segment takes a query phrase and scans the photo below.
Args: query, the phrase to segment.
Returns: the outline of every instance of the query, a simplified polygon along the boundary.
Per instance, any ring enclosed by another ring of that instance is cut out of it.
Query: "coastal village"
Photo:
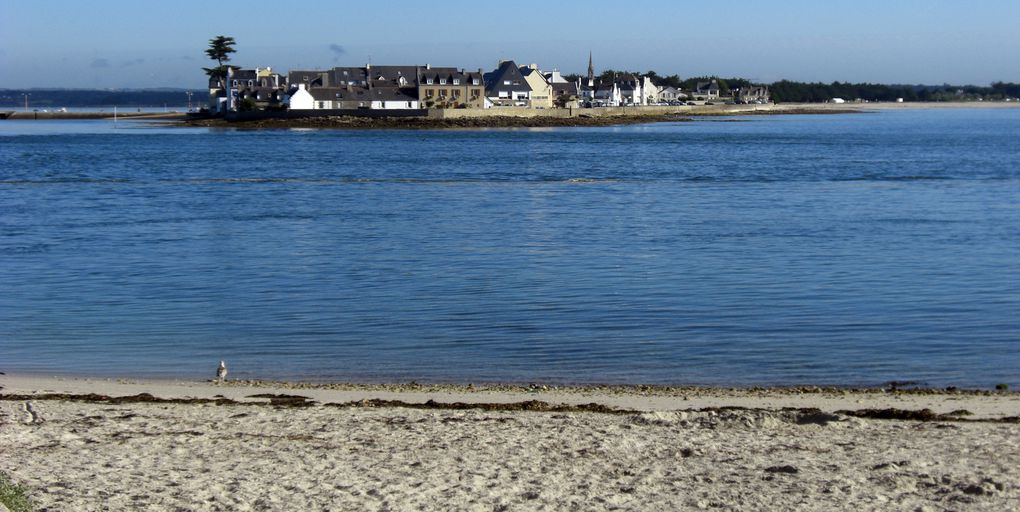
[[[310,111],[473,109],[560,109],[700,105],[720,103],[761,104],[770,102],[769,88],[762,85],[739,88],[724,92],[716,80],[701,81],[691,90],[681,90],[655,81],[649,76],[622,74],[607,80],[596,76],[592,57],[589,53],[586,77],[566,77],[557,69],[545,70],[535,63],[522,65],[512,60],[502,60],[491,70],[423,65],[366,65],[362,67],[336,67],[324,70],[293,70],[285,75],[276,72],[270,67],[247,69],[227,67],[226,78],[212,76],[209,81],[209,111],[215,113],[246,111]]]

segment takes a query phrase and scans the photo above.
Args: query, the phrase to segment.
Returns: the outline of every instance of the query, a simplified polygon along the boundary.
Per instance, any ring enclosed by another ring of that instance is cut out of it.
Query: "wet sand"
[[[930,390],[732,389],[629,387],[472,386],[309,384],[70,379],[0,375],[0,470],[27,487],[39,510],[151,510],[661,510],[682,509],[755,510],[1010,510],[1020,506],[1020,397],[1017,393]]]

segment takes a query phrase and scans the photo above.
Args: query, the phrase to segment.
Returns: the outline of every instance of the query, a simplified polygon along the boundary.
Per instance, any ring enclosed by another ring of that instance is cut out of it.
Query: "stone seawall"
[[[548,118],[597,117],[652,116],[660,116],[673,114],[684,115],[737,114],[744,112],[780,112],[786,110],[804,109],[805,105],[713,105],[677,106],[610,107],[549,109],[536,109],[505,107],[497,107],[486,109],[433,109],[428,111],[428,117],[434,119],[452,119],[498,117]],[[811,105],[811,109],[819,109],[823,105]],[[842,111],[848,108],[844,105],[840,105]]]

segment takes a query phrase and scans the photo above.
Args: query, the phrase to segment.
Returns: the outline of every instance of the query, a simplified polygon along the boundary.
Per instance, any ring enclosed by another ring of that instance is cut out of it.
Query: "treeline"
[[[947,84],[939,85],[897,85],[839,82],[826,83],[816,82],[812,83],[782,80],[767,85],[774,100],[778,102],[822,102],[837,98],[852,101],[856,100],[877,101],[895,101],[901,97],[905,101],[994,101],[1020,97],[1020,84],[997,82],[988,87],[968,85],[960,86]],[[741,78],[724,78],[716,76],[706,76],[682,78],[677,75],[660,75],[654,71],[645,72],[614,70],[609,69],[596,76],[596,81],[610,81],[622,76],[648,76],[656,86],[676,88],[685,91],[692,91],[701,83],[717,80],[722,95],[727,95],[734,89],[755,85],[749,80]],[[563,76],[568,80],[575,81],[584,77],[577,74]]]
[[[1020,97],[1020,84],[997,82],[988,87],[968,85],[960,86],[945,84],[936,86],[926,85],[893,85],[862,83],[834,82],[830,84],[822,83],[806,83],[783,80],[769,85],[773,100],[780,102],[820,102],[836,98],[848,100],[885,101],[895,101],[900,98],[906,101],[973,101],[980,100],[993,101]]]
[[[186,107],[189,102],[186,89],[142,89],[120,90],[57,89],[0,89],[0,109],[24,109],[26,93],[30,109],[46,109],[96,107],[123,107],[127,108],[146,107]],[[191,90],[192,96],[191,101],[194,106],[204,106],[208,101],[208,90]]]

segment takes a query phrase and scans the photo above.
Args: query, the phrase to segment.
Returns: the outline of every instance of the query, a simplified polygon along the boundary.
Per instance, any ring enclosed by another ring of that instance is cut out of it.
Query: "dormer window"
[[[472,79],[472,85],[480,85],[480,80],[476,78]]]
[[[248,80],[248,87],[252,87],[254,85],[253,80]]]
[[[453,80],[453,85],[460,85],[461,80],[456,78],[454,79]]]
[[[426,80],[426,84],[428,85],[432,85],[434,84],[434,80],[431,78],[427,78]]]
[[[509,80],[504,80],[503,83],[503,85],[511,85],[511,81]]]
[[[445,78],[441,78],[440,81],[440,85],[446,85],[447,83],[447,79]]]

